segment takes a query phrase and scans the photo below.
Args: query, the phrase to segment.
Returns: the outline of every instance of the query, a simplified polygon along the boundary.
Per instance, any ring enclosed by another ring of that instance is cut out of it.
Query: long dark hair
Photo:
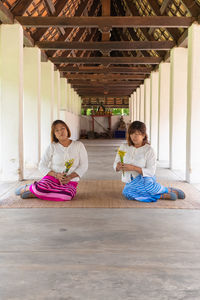
[[[71,137],[71,132],[69,128],[65,122],[61,120],[56,120],[52,123],[51,128],[51,142],[59,143],[57,142],[59,142],[55,135],[55,129],[56,125],[61,124],[67,129],[68,134],[68,138]]]
[[[135,131],[139,131],[142,135],[144,135],[143,141],[142,145],[149,144],[148,139],[148,137],[146,131],[146,126],[143,122],[139,121],[136,121],[132,122],[129,126],[127,134],[127,138],[128,144],[129,146],[133,145],[134,147],[134,144],[131,139],[130,135],[134,133]]]

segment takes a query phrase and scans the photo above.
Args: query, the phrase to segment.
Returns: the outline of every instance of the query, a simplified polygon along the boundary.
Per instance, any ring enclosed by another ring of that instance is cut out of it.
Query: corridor
[[[200,267],[200,255],[199,238],[200,210],[138,208],[134,209],[106,208],[38,208],[22,209],[0,209],[0,216],[1,229],[0,234],[0,282],[1,300],[35,299],[40,300],[48,299],[57,300],[65,299],[76,300],[100,300],[104,299],[127,300],[158,300],[179,299],[196,300],[200,298],[200,285],[199,281]],[[89,169],[83,180],[111,180],[119,180],[119,175],[114,172],[112,165],[117,148],[122,141],[116,140],[84,140],[89,156]],[[177,176],[167,169],[158,168],[157,173],[158,179],[165,179],[178,180]],[[38,173],[32,173],[32,176],[38,177]]]

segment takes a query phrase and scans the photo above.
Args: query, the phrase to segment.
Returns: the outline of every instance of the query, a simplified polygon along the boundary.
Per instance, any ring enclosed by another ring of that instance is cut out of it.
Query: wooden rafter
[[[106,80],[110,79],[117,80],[125,80],[129,79],[136,80],[143,80],[145,79],[145,75],[143,74],[128,74],[124,75],[120,74],[113,74],[109,73],[111,74],[66,74],[66,78],[71,79],[81,79],[84,77],[85,80]]]
[[[116,81],[110,80],[101,81],[95,80],[92,81],[86,80],[85,81],[83,77],[81,80],[69,80],[69,83],[73,85],[82,86],[87,86],[91,85],[92,86],[102,86],[102,84],[105,88],[105,82],[106,84],[106,85],[110,85],[114,86],[118,85],[129,86],[134,86],[142,83],[144,81],[136,81],[132,80],[128,81],[124,80],[114,80]]]
[[[141,41],[127,42],[123,41],[123,42],[124,43],[115,41],[109,42],[56,42],[58,41],[50,42],[46,42],[41,41],[43,42],[37,42],[36,45],[40,48],[46,50],[56,50],[60,49],[65,50],[71,50],[75,49],[82,50],[99,50],[99,51],[103,50],[107,50],[111,51],[116,50],[124,51],[141,50],[148,50],[157,49],[168,50],[174,47],[175,43],[172,41]]]
[[[137,8],[136,4],[132,1],[130,0],[126,0],[126,3],[132,15],[136,15],[138,16],[140,15]],[[148,2],[158,17],[159,15],[160,17],[160,8],[156,1],[154,0],[148,0]],[[176,40],[177,40],[179,36],[179,32],[177,28],[167,28],[168,31],[175,41]],[[148,40],[153,39],[155,38],[150,30],[148,31],[143,28],[144,29],[141,29],[143,33]],[[151,29],[153,29],[152,27]],[[146,19],[146,16],[145,17]]]
[[[11,12],[4,6],[2,2],[0,2],[0,22],[6,24],[13,24],[13,16]]]
[[[21,1],[17,1],[16,4],[11,11],[14,16],[20,15],[22,16],[26,11],[33,1],[34,0],[19,0]]]
[[[73,57],[54,57],[49,59],[56,64],[67,63],[71,63],[76,64],[74,63],[91,64],[117,64],[158,64],[161,62],[162,58],[158,57],[91,57],[87,58]]]
[[[122,96],[129,96],[133,93],[131,91],[130,93],[124,92],[120,92],[122,93],[116,92],[114,92],[110,93],[112,92],[107,93],[101,92],[83,92],[79,93],[80,96],[91,97],[102,97],[106,95],[106,97],[119,97],[120,94],[120,98]]]
[[[133,41],[138,41],[140,40],[135,31],[133,28],[127,28],[127,31],[130,35]],[[120,14],[121,15],[123,16],[127,13],[124,10],[123,6],[122,6],[121,2],[116,0],[117,9],[119,10]],[[130,40],[130,38],[128,38],[126,32],[122,32],[122,29],[114,29],[115,31],[119,31],[122,40]],[[145,32],[147,40],[151,40],[151,36],[149,36],[148,32],[149,31],[145,28],[140,29]],[[141,51],[142,55],[145,56],[150,56],[149,52],[147,51]],[[113,4],[113,9],[114,15],[117,15],[117,13]]]
[[[196,17],[200,15],[200,8],[194,0],[181,0],[191,14],[192,16]]]
[[[0,2],[0,21],[4,24],[13,24],[14,20],[12,13]],[[28,47],[33,47],[34,45],[34,41],[26,31],[24,31],[24,45]]]
[[[59,2],[58,0],[55,6],[55,11],[54,16],[59,16],[62,11],[66,5],[66,1],[64,0],[60,0]],[[41,37],[45,34],[48,29],[46,28],[38,28],[38,29],[33,35],[33,39],[36,41],[40,40]]]
[[[82,28],[80,27],[89,28],[106,28],[104,27],[113,28],[113,27],[120,28],[132,27],[137,28],[146,28],[144,27],[153,28],[163,27],[166,28],[173,28],[180,27],[187,28],[197,19],[193,17],[179,17],[173,16],[175,17],[163,16],[150,16],[142,17],[138,16],[126,17],[25,17],[17,16],[16,18],[19,23],[24,26],[29,27],[59,27],[61,26],[67,28],[77,27]]]
[[[173,0],[164,0],[160,8],[160,12],[162,16],[164,14],[166,9],[168,6],[172,1]]]
[[[86,1],[84,0],[79,8],[76,10],[75,15],[77,16],[79,14],[81,15],[85,10],[87,6],[87,5]],[[88,15],[94,15],[99,6],[99,5],[98,1],[94,1],[94,2],[90,9],[88,13]],[[65,31],[65,35],[61,37],[60,37],[58,41],[66,41],[71,33],[73,29],[74,28],[67,28]],[[83,28],[81,28],[78,33],[77,35],[79,35],[78,41],[84,32],[86,30]],[[55,52],[56,51],[48,51],[47,54],[49,56],[53,56]],[[84,6],[85,4],[86,6]]]
[[[93,73],[100,74],[119,73],[125,73],[144,74],[150,74],[153,69],[151,68],[153,67],[110,67],[106,68],[98,67],[74,67],[69,66],[65,67],[61,67],[58,69],[62,72],[80,73]]]

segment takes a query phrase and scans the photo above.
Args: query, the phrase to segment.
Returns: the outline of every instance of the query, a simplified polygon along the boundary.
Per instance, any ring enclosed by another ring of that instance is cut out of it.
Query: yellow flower
[[[126,153],[126,152],[119,149],[118,152],[118,154],[120,158],[121,163],[125,162],[124,161],[124,157]],[[122,171],[122,172],[124,176],[124,171]]]
[[[120,160],[122,164],[123,163],[123,159],[126,153],[125,151],[119,150],[118,151],[118,155],[120,156]]]
[[[67,173],[72,166],[74,162],[74,159],[70,159],[69,161],[65,162],[65,166],[66,168],[65,172]]]

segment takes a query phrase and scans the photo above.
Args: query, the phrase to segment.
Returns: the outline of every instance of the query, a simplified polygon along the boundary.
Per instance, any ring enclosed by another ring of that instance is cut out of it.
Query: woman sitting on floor
[[[178,198],[182,199],[186,198],[184,192],[179,189],[168,187],[168,188],[163,186],[157,182],[155,177],[156,165],[156,157],[153,149],[148,142],[145,123],[138,121],[134,121],[128,128],[127,143],[121,145],[115,159],[114,166],[115,171],[122,171],[122,181],[126,183],[126,184],[123,190],[123,194],[127,199],[132,200],[136,200],[144,202],[154,202],[158,199],[162,199],[175,200]]]
[[[45,176],[39,181],[35,182],[31,185],[26,185],[17,189],[15,193],[23,198],[32,198],[36,197],[44,200],[63,201],[71,200],[75,196],[78,183],[79,180],[88,169],[88,158],[86,150],[83,144],[79,141],[73,141],[70,139],[71,133],[69,127],[61,120],[55,120],[51,127],[51,143],[46,150],[40,162],[39,167],[40,172]]]

